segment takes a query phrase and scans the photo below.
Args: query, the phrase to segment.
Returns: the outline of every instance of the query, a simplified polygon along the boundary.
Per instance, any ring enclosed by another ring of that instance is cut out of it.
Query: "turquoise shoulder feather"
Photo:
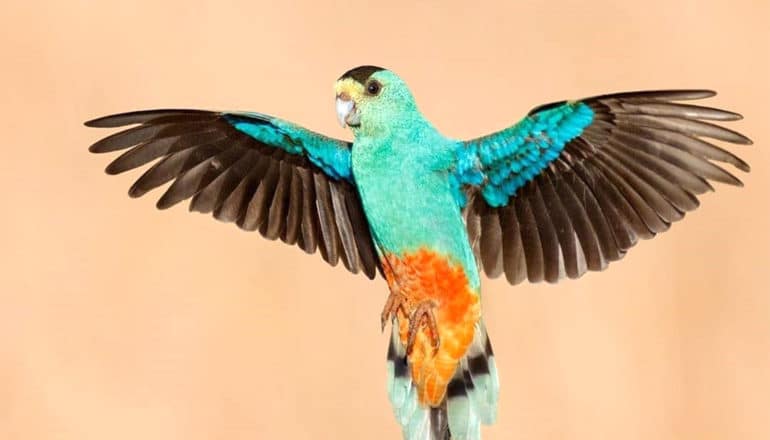
[[[527,182],[532,179],[552,161],[557,158],[567,143],[581,134],[584,129],[592,123],[594,114],[590,107],[580,102],[570,102],[532,113],[514,126],[491,135],[460,143],[456,153],[456,161],[452,176],[456,200],[462,208],[467,202],[463,189],[468,185],[481,187],[481,193],[489,205],[494,207],[506,205],[510,197]]]
[[[227,113],[223,116],[233,127],[260,142],[280,148],[291,154],[307,156],[312,163],[320,168],[331,177],[337,179],[352,181],[350,143],[324,136],[283,120],[262,114],[251,113]]]

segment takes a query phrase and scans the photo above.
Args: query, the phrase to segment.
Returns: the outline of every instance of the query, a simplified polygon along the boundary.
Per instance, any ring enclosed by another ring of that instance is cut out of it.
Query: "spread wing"
[[[492,278],[504,274],[512,285],[524,280],[556,282],[562,277],[577,278],[588,270],[603,270],[609,262],[620,259],[640,238],[647,239],[668,229],[670,225],[698,206],[697,195],[713,189],[709,180],[740,186],[741,181],[721,167],[727,163],[743,171],[749,171],[749,166],[733,154],[713,144],[712,139],[737,144],[751,144],[745,136],[707,121],[728,121],[741,119],[740,115],[726,111],[677,102],[712,97],[715,92],[699,90],[620,93],[540,106],[519,123],[505,130],[460,144],[452,175],[459,205],[465,208],[469,235],[485,272]]]
[[[101,140],[90,146],[90,152],[99,153],[127,150],[106,167],[107,174],[116,174],[154,162],[132,186],[128,193],[135,198],[163,184],[173,181],[156,204],[162,210],[190,198],[189,210],[212,214],[219,220],[235,223],[244,230],[258,230],[266,238],[296,245],[309,254],[319,250],[324,260],[334,266],[341,260],[346,268],[354,273],[362,271],[371,279],[377,274],[378,262],[369,229],[351,172],[349,143],[325,137],[284,121],[263,114],[188,110],[150,110],[112,115],[86,122],[89,127],[119,127],[135,125]]]

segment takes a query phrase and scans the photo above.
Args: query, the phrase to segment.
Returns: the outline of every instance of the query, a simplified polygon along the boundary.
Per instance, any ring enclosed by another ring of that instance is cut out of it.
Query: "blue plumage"
[[[507,129],[489,136],[462,143],[458,146],[456,166],[452,176],[452,183],[455,190],[455,198],[461,207],[467,203],[462,187],[468,185],[481,186],[481,193],[489,205],[495,207],[506,205],[510,197],[521,187],[534,177],[559,155],[567,143],[581,134],[585,128],[592,123],[594,114],[590,107],[580,102],[567,103],[532,114],[517,124]]]
[[[298,155],[304,155],[315,165],[322,169],[326,174],[335,179],[352,181],[350,143],[326,137],[309,131],[283,120],[257,113],[227,113],[224,118],[235,128],[262,143],[272,146],[276,146],[291,154]]]

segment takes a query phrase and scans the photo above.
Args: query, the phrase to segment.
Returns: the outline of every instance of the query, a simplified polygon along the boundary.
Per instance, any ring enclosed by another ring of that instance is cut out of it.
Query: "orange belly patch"
[[[444,398],[447,386],[459,363],[473,339],[475,326],[480,316],[480,305],[478,292],[470,287],[467,276],[463,267],[450,261],[447,257],[425,249],[421,249],[416,252],[402,255],[386,254],[383,269],[391,291],[402,294],[406,300],[405,311],[398,311],[399,330],[401,342],[406,346],[409,326],[409,318],[419,303],[428,300],[437,305],[433,310],[437,325],[440,342],[439,349],[435,351],[431,343],[430,330],[423,324],[416,337],[413,350],[408,358],[413,382],[417,387],[420,404],[438,406]]]

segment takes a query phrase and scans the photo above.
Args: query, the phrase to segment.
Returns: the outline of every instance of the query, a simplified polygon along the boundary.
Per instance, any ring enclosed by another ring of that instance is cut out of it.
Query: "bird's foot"
[[[387,299],[381,315],[381,328],[383,332],[388,320],[393,321],[400,311],[407,317],[407,299],[403,294],[396,292],[391,292]]]
[[[440,341],[436,319],[433,310],[438,306],[433,300],[424,300],[418,304],[412,313],[410,318],[407,339],[406,354],[410,355],[413,350],[417,334],[423,325],[427,328],[434,354],[437,352],[440,345]]]
[[[432,300],[425,300],[421,302],[410,312],[408,312],[409,303],[405,295],[397,292],[391,292],[386,302],[381,315],[381,327],[383,331],[388,321],[393,321],[400,312],[404,317],[408,317],[408,328],[406,352],[408,356],[413,350],[417,335],[420,329],[425,326],[431,340],[431,345],[435,353],[438,349],[440,345],[440,341],[437,323],[434,313],[437,304]]]

